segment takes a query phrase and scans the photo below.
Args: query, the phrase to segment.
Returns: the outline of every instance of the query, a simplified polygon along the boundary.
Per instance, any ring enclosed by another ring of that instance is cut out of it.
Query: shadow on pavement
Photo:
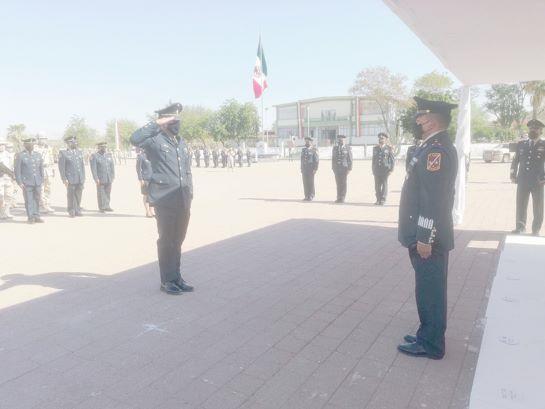
[[[398,205],[386,204],[380,206],[373,203],[366,203],[345,201],[344,203],[335,203],[334,200],[330,201],[324,201],[314,200],[309,202],[301,200],[293,199],[288,199],[266,198],[239,198],[239,200],[265,201],[268,202],[286,202],[291,203],[314,204],[329,204],[339,206],[350,206],[373,207],[398,207]]]

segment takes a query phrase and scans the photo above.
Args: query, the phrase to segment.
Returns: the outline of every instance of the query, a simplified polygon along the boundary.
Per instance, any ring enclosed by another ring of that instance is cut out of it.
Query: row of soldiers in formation
[[[45,142],[45,138],[39,138],[30,137],[23,140],[23,150],[15,155],[7,149],[7,142],[0,140],[0,219],[12,219],[11,210],[15,203],[15,193],[19,187],[22,191],[29,224],[42,223],[41,211],[48,213],[55,211],[50,206],[50,196],[52,179],[54,174],[54,162],[51,148]],[[67,145],[66,149],[59,152],[58,157],[58,168],[61,179],[67,190],[67,210],[70,217],[77,217],[82,216],[81,200],[86,176],[85,172],[84,153],[78,148],[76,137],[70,136],[64,139]],[[110,206],[110,199],[112,184],[115,178],[115,168],[114,159],[111,153],[107,152],[107,142],[98,142],[96,151],[89,158],[90,169],[97,188],[98,210],[102,213],[114,211]]]
[[[378,134],[378,144],[373,148],[372,165],[372,170],[375,181],[375,192],[376,200],[375,205],[384,205],[386,201],[388,192],[388,179],[395,167],[395,160],[394,149],[389,142],[389,137],[386,133],[382,132]],[[338,135],[337,142],[332,151],[332,169],[335,176],[337,191],[336,203],[344,203],[347,191],[347,178],[353,166],[353,159],[351,147],[345,144],[345,135]],[[303,201],[312,201],[315,195],[315,190],[314,177],[318,168],[319,160],[318,150],[312,145],[313,137],[305,137],[305,146],[302,150],[301,155],[301,169],[304,191],[304,197]],[[420,142],[414,142],[416,143],[407,150],[406,167],[407,169]]]
[[[190,158],[194,158],[196,167],[201,167],[201,157],[203,161],[204,167],[208,168],[212,164],[213,168],[218,168],[220,164],[222,168],[233,168],[237,163],[239,167],[243,167],[244,157],[246,157],[247,166],[250,168],[253,156],[250,150],[248,148],[245,153],[241,148],[236,149],[232,148],[225,148],[221,149],[217,148],[210,149],[207,147],[199,147],[195,148],[188,148],[189,156]]]

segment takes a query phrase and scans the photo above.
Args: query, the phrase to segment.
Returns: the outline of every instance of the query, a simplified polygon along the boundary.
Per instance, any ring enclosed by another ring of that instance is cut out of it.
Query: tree
[[[188,142],[199,141],[206,146],[208,140],[212,139],[209,124],[213,115],[213,111],[204,107],[196,106],[189,106],[184,108],[182,116],[180,133]]]
[[[69,121],[64,133],[64,137],[70,136],[74,136],[78,139],[78,144],[82,147],[89,147],[93,145],[96,141],[97,137],[97,131],[87,125],[84,118],[74,115]]]
[[[246,103],[242,104],[234,100],[228,100],[222,106],[210,119],[208,129],[214,140],[224,142],[228,140],[235,140],[239,145],[242,140],[255,137],[259,131],[259,127],[260,121],[256,107],[251,103]]]
[[[532,119],[536,119],[544,111],[545,93],[545,81],[531,81],[529,82],[523,83],[524,91],[530,96],[530,100],[532,108]]]
[[[479,105],[476,102],[472,101],[471,112],[471,136],[472,140],[477,141],[491,141],[497,138],[496,132],[497,131],[488,118],[488,116],[484,109]]]
[[[523,123],[528,113],[525,108],[524,103],[526,98],[526,94],[523,84],[517,84],[511,85],[503,84],[495,84],[486,92],[487,101],[484,107],[495,116],[497,125],[505,131],[513,138],[515,135],[515,131],[520,131]]]
[[[130,120],[124,119],[118,119],[117,122],[119,136],[120,142],[120,146],[126,148],[131,146],[129,139],[133,132],[139,128],[136,122]],[[112,119],[106,123],[106,130],[105,139],[113,146],[115,146],[115,126],[116,120]]]
[[[8,126],[7,131],[7,140],[11,142],[14,146],[16,150],[20,150],[22,143],[22,139],[24,139],[26,135],[25,131],[27,127],[23,124],[14,124]]]
[[[379,66],[365,69],[358,74],[354,83],[349,92],[353,95],[361,96],[375,102],[379,108],[383,122],[384,127],[393,138],[392,139],[396,140],[398,135],[398,127],[391,129],[391,122],[396,119],[399,112],[404,106],[407,100],[406,81],[406,77],[400,74],[390,72],[388,68]]]

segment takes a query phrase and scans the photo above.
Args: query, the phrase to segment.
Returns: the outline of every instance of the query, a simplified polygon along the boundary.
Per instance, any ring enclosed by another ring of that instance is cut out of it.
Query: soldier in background
[[[238,148],[237,152],[236,152],[238,164],[239,164],[239,167],[242,167],[243,165],[243,152],[241,148]]]
[[[17,155],[15,160],[14,171],[17,184],[22,188],[24,197],[26,211],[29,224],[44,222],[40,215],[40,198],[43,181],[43,159],[39,152],[34,151],[35,138],[31,137],[23,140],[24,146],[24,150]]]
[[[248,167],[251,167],[252,158],[252,154],[250,150],[251,149],[247,149],[246,153],[247,163]]]
[[[212,151],[212,156],[213,164],[214,168],[217,168],[219,163],[219,154],[220,156],[218,149],[215,147]]]
[[[388,179],[394,168],[395,164],[395,159],[392,148],[387,142],[389,137],[386,133],[382,132],[378,134],[378,145],[374,146],[373,150],[372,165],[372,170],[375,181],[375,190],[376,200],[375,205],[384,205],[385,203],[388,191]]]
[[[352,170],[353,160],[352,152],[350,146],[344,144],[346,136],[342,135],[337,135],[337,145],[333,146],[332,157],[332,167],[335,177],[337,189],[337,198],[335,203],[344,203],[347,191],[347,179],[348,173]]]
[[[146,217],[154,217],[154,209],[150,206],[149,202],[148,193],[148,189],[149,183],[151,179],[152,171],[151,162],[147,158],[145,151],[143,149],[137,148],[138,153],[136,163],[136,168],[138,179],[140,183],[141,191],[142,196],[143,194],[143,201],[146,213]]]
[[[42,187],[40,206],[41,210],[47,213],[54,213],[54,209],[50,207],[51,186],[54,175],[54,162],[52,149],[47,144],[47,137],[42,135],[37,135],[37,145],[34,150],[41,154],[43,161],[44,175]]]
[[[301,168],[304,190],[304,201],[312,201],[315,195],[315,186],[314,182],[315,174],[318,168],[319,162],[319,157],[317,149],[312,144],[313,139],[307,136],[305,139],[305,146],[301,152]]]
[[[84,154],[77,146],[77,140],[75,136],[68,136],[63,139],[67,144],[67,149],[60,151],[58,163],[59,171],[62,180],[67,189],[67,210],[70,217],[83,216],[81,206],[81,201],[85,178]]]
[[[208,168],[210,164],[210,150],[205,146],[203,150],[203,155],[205,167]]]
[[[222,167],[223,168],[227,167],[227,163],[228,161],[227,156],[228,156],[227,152],[225,148],[224,147],[221,151],[221,155]]]
[[[406,171],[408,172],[408,170],[414,157],[415,157],[415,153],[418,148],[421,144],[421,140],[415,139],[414,144],[408,147],[406,155],[406,159],[405,163],[406,167]]]
[[[532,225],[532,235],[538,236],[542,227],[544,208],[545,162],[545,141],[540,138],[545,126],[541,121],[534,119],[529,121],[527,125],[529,129],[528,139],[517,142],[516,152],[511,165],[511,181],[517,184],[516,209],[516,228],[511,232],[518,235],[526,230],[527,210],[530,194],[532,197],[534,218]]]
[[[200,147],[197,147],[194,152],[196,164],[196,167],[200,167],[201,154],[201,150]]]
[[[107,142],[100,142],[96,144],[97,146],[97,151],[90,157],[90,166],[93,178],[97,187],[97,199],[100,213],[111,212],[114,210],[110,207],[111,187],[115,177],[115,168],[114,161],[111,154],[107,152]]]
[[[0,140],[0,220],[12,219],[11,210],[15,200],[13,181],[15,180],[14,165],[14,155],[7,150],[7,142],[3,140]]]

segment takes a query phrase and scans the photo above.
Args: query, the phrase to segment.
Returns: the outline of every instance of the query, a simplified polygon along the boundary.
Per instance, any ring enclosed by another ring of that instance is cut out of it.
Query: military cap
[[[32,143],[36,142],[36,138],[34,137],[27,137],[21,140],[23,141],[21,142],[26,143]]]
[[[176,116],[180,114],[182,112],[183,108],[182,104],[178,103],[174,103],[162,109],[154,111],[160,117],[172,116]]]
[[[430,113],[435,113],[440,115],[450,120],[451,114],[451,110],[457,107],[459,105],[441,101],[437,101],[429,100],[415,96],[414,99],[417,105],[417,116],[420,115]]]
[[[305,136],[304,139],[305,140],[313,141],[313,138],[309,136]]]
[[[528,121],[527,126],[530,127],[541,128],[545,127],[545,124],[540,121],[536,119],[531,119],[533,120]]]
[[[344,139],[347,137],[344,135],[340,134],[336,136],[338,137],[336,138],[340,139]]]
[[[69,142],[77,140],[76,136],[70,135],[65,137],[62,139],[66,142]]]

